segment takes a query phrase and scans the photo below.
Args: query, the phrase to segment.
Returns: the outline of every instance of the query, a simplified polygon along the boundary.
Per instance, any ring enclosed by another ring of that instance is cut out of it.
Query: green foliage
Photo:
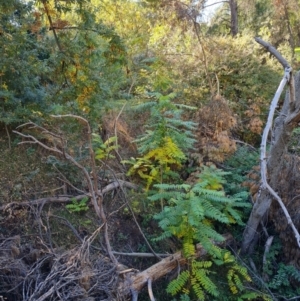
[[[257,300],[272,301],[271,297],[269,297],[269,296],[259,292],[248,292],[244,293],[236,299],[234,299],[238,301],[249,300]]]
[[[232,156],[227,159],[224,163],[226,170],[232,171],[225,175],[226,182],[224,185],[225,191],[229,194],[233,194],[241,192],[246,190],[246,187],[243,187],[241,184],[248,179],[247,176],[252,167],[259,163],[259,151],[253,149],[248,146],[240,146],[237,150]]]
[[[153,201],[163,199],[168,202],[168,206],[165,206],[163,211],[155,216],[164,232],[158,239],[162,239],[174,235],[179,238],[183,239],[183,248],[187,257],[194,255],[193,245],[194,241],[200,242],[212,255],[220,257],[220,251],[213,245],[212,241],[222,241],[223,237],[214,229],[214,223],[219,223],[228,224],[235,223],[242,224],[241,215],[239,209],[249,207],[249,204],[241,201],[240,195],[237,196],[227,197],[222,189],[224,172],[215,168],[214,166],[204,167],[199,177],[199,181],[193,185],[184,184],[180,185],[164,184],[156,184],[154,187],[158,188],[158,192],[148,198]]]
[[[228,19],[228,3],[224,3],[225,10],[219,11],[211,24],[200,24],[200,43],[195,37],[194,28],[198,27],[187,16],[194,14],[194,3],[166,5],[160,1],[92,0],[50,1],[0,1],[0,47],[2,51],[0,66],[0,123],[15,124],[29,119],[40,120],[51,114],[71,113],[85,116],[95,126],[101,118],[119,99],[135,97],[138,102],[149,100],[135,108],[144,118],[149,115],[144,134],[136,139],[140,157],[125,162],[132,164],[127,175],[137,175],[144,181],[146,190],[155,189],[149,200],[167,202],[162,212],[155,216],[164,232],[158,239],[174,235],[182,241],[184,254],[190,261],[189,274],[180,274],[170,292],[182,293],[181,300],[189,300],[188,289],[201,300],[208,294],[217,298],[218,292],[208,276],[212,276],[210,264],[230,265],[226,274],[231,292],[241,291],[243,279],[248,279],[245,270],[236,264],[233,257],[213,245],[212,241],[223,240],[219,229],[242,223],[243,213],[248,206],[244,200],[248,197],[241,186],[246,174],[255,163],[258,154],[243,146],[224,164],[233,173],[225,173],[212,167],[204,167],[197,183],[193,184],[181,184],[179,174],[188,151],[193,149],[196,124],[187,119],[186,109],[195,109],[187,104],[192,104],[200,108],[216,91],[227,99],[229,105],[237,115],[238,123],[235,133],[238,138],[254,144],[259,141],[265,115],[279,78],[277,63],[253,41],[253,31],[268,37],[286,51],[287,47],[282,41],[298,44],[299,28],[299,15],[295,1],[287,1],[287,14],[283,14],[282,6],[274,6],[270,0],[263,0],[247,2],[239,0],[239,22],[242,34],[234,39],[224,36],[230,29],[221,19]],[[280,265],[275,270],[269,265],[265,272],[270,276],[269,288],[281,293],[289,288],[287,278],[298,282],[297,273],[288,266]],[[103,141],[96,134],[93,141],[96,159],[101,160],[112,158],[117,146],[116,136]],[[194,259],[194,242],[199,242],[212,254],[212,259],[198,264]],[[67,178],[81,184],[80,175],[66,164],[50,157],[48,161],[73,176]],[[52,19],[58,24],[66,24],[56,30],[57,40],[48,22],[43,2],[49,5]],[[87,210],[86,199],[65,206],[73,213]],[[290,151],[298,152],[298,133],[296,129]],[[245,293],[236,300],[249,300],[261,295],[254,293]],[[140,213],[140,200],[134,200],[133,211]],[[290,34],[281,24],[289,23],[292,29]],[[293,47],[297,59],[299,55],[299,47]],[[69,123],[67,127],[71,133],[73,128]],[[182,98],[181,105],[174,102]],[[161,93],[147,93],[157,90]],[[67,139],[70,147],[72,139]]]
[[[128,176],[136,174],[142,179],[146,181],[146,191],[154,184],[166,182],[170,179],[178,179],[178,174],[176,173],[180,168],[183,161],[187,159],[184,151],[191,149],[195,140],[192,132],[195,127],[195,123],[188,121],[184,121],[182,118],[183,109],[194,109],[187,106],[174,104],[170,101],[175,97],[175,93],[164,96],[156,93],[157,101],[151,101],[140,105],[135,109],[139,112],[150,111],[150,116],[146,126],[146,134],[136,140],[139,152],[143,156],[138,158],[124,161],[124,162],[132,165],[128,172]]]
[[[67,204],[66,207],[70,212],[75,213],[79,213],[87,211],[89,209],[87,205],[88,197],[84,197],[84,198],[79,201],[78,201],[74,198],[70,199],[72,200],[72,202],[71,204]]]
[[[93,133],[93,146],[95,149],[95,158],[98,160],[107,159],[111,159],[116,157],[112,154],[113,151],[118,149],[117,141],[117,137],[114,136],[109,138],[104,142],[102,140],[100,136],[100,135]]]
[[[208,276],[211,272],[208,267],[211,267],[212,263],[211,261],[201,261],[191,260],[190,270],[186,270],[180,273],[176,279],[172,280],[169,284],[167,288],[167,292],[174,296],[175,295],[183,291],[186,294],[190,293],[194,293],[198,300],[205,300],[206,292],[212,296],[218,296],[218,291],[216,286],[211,280]]]
[[[198,261],[192,258],[189,262],[189,268],[178,275],[178,277],[170,282],[167,288],[167,292],[174,296],[182,293],[191,296],[196,296],[197,300],[210,300],[212,296],[216,300],[225,300],[216,284],[212,281],[211,276],[216,276],[216,271],[220,270],[220,266],[226,270],[228,285],[231,294],[235,296],[233,300],[252,300],[263,295],[259,293],[246,292],[243,283],[245,281],[249,282],[251,281],[246,268],[238,264],[234,256],[229,251],[223,250],[221,251],[222,257],[219,259],[215,259],[203,261]]]
[[[40,58],[40,54],[47,52],[47,46],[44,44],[37,45],[34,37],[28,33],[28,29],[34,22],[31,16],[33,9],[33,2],[26,3],[18,1],[0,1],[1,20],[0,33],[1,37],[0,42],[0,47],[2,51],[0,66],[0,101],[1,105],[0,116],[0,122],[7,124],[15,124],[27,118],[37,118],[36,108],[44,108],[43,101],[47,89],[43,83],[42,75],[45,71],[44,60]]]
[[[67,1],[63,4],[56,1],[48,1],[41,3],[37,1],[27,2],[16,0],[7,4],[5,0],[0,2],[1,19],[0,36],[0,46],[2,50],[2,58],[0,64],[0,96],[1,106],[0,121],[6,124],[17,123],[30,119],[36,121],[46,117],[50,113],[54,114],[71,113],[88,116],[91,122],[95,122],[99,118],[110,101],[120,98],[120,88],[126,83],[122,67],[126,62],[126,51],[121,39],[113,29],[96,20],[95,12],[86,1]],[[48,12],[58,28],[54,38],[53,31],[49,29],[50,25],[46,23],[48,19],[44,5],[50,6]],[[64,26],[69,26],[67,30],[61,30]]]
[[[184,154],[176,144],[172,141],[170,137],[165,137],[161,146],[151,150],[142,157],[130,160],[122,161],[133,165],[129,170],[127,174],[130,175],[138,174],[140,178],[146,180],[146,190],[148,190],[153,183],[159,183],[167,180],[171,177],[176,177],[176,173],[171,172],[181,167],[181,162],[186,158]]]
[[[158,100],[152,101],[141,104],[135,108],[138,113],[150,111],[150,116],[145,127],[146,133],[140,137],[135,142],[137,143],[139,152],[144,154],[160,146],[164,143],[164,139],[168,137],[183,151],[185,151],[192,148],[195,141],[193,131],[197,125],[193,122],[183,120],[182,114],[184,109],[193,110],[193,107],[180,104],[176,104],[171,101],[176,97],[175,92],[165,96],[158,93],[148,94]]]
[[[190,277],[190,273],[187,269],[186,271],[181,272],[176,279],[170,282],[167,289],[167,292],[173,295],[175,295],[182,291],[183,287],[185,286],[188,281]]]
[[[243,281],[251,281],[246,269],[238,264],[232,254],[215,246],[213,242],[223,240],[223,236],[215,230],[215,225],[220,223],[228,225],[234,223],[243,224],[239,209],[249,207],[248,203],[243,202],[239,196],[227,197],[224,192],[223,185],[225,183],[224,176],[228,174],[212,165],[203,169],[199,176],[199,181],[193,185],[185,184],[157,184],[153,186],[159,190],[148,198],[153,201],[164,199],[169,203],[162,211],[153,217],[159,221],[159,226],[164,230],[163,234],[155,239],[160,240],[173,235],[182,240],[182,247],[184,256],[188,258],[190,267],[188,271],[183,271],[178,277],[169,284],[167,291],[173,295],[180,293],[189,294],[192,292],[196,296],[198,300],[205,300],[207,294],[216,297],[219,295],[219,291],[209,276],[212,264],[222,265],[227,266],[227,276],[228,284],[232,294],[236,294],[244,289]],[[212,261],[199,261],[194,260],[195,252],[194,242],[199,242],[208,252],[212,257]]]
[[[243,282],[245,280],[249,282],[252,280],[249,276],[246,268],[242,266],[237,263],[235,258],[230,252],[226,252],[224,253],[223,262],[226,264],[230,264],[230,266],[227,273],[227,278],[230,290],[232,294],[236,294],[240,291],[244,291]]]
[[[268,283],[268,287],[275,290],[282,290],[283,288],[284,287],[289,288],[291,284],[291,281],[295,281],[300,282],[300,274],[299,272],[294,266],[290,265],[286,265],[282,263],[278,264],[278,269],[276,273],[270,282]]]
[[[296,47],[294,50],[295,54],[295,57],[298,62],[300,61],[300,47]]]
[[[191,300],[188,295],[184,294],[183,293],[180,297],[180,301],[190,301]]]
[[[267,287],[272,291],[274,295],[284,296],[287,298],[292,298],[298,296],[300,293],[299,285],[300,281],[300,272],[295,266],[281,262],[280,263],[280,259],[282,254],[282,246],[280,241],[275,237],[270,249],[267,255],[265,263],[263,267],[263,272]]]

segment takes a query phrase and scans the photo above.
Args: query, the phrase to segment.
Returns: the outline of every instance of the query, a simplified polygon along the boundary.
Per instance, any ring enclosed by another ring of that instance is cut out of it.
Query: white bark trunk
[[[275,191],[277,186],[278,179],[285,159],[284,156],[287,151],[287,147],[293,130],[298,124],[300,120],[300,73],[297,73],[295,80],[295,94],[294,91],[294,84],[293,79],[289,82],[291,87],[291,93],[287,92],[285,99],[284,104],[279,116],[275,119],[271,144],[268,158],[266,158],[265,150],[267,137],[269,132],[268,130],[265,131],[262,144],[263,151],[261,156],[262,164],[262,177],[263,183],[262,188],[255,204],[254,205],[245,230],[242,246],[242,253],[251,253],[255,240],[259,224],[262,220],[270,207],[272,199],[276,199],[279,203],[288,221],[294,232],[298,245],[300,245],[300,241],[299,234],[291,219],[289,214],[280,198]],[[267,127],[269,127],[272,120],[268,120]],[[275,107],[271,107],[271,114],[275,109]]]

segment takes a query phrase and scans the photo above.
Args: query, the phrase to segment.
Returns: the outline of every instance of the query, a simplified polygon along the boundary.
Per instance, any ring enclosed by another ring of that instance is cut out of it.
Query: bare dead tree
[[[277,90],[270,107],[269,117],[263,134],[261,148],[261,173],[262,183],[259,194],[253,208],[244,232],[244,236],[242,246],[243,253],[251,253],[255,245],[255,238],[257,234],[258,226],[265,216],[269,209],[273,198],[278,202],[286,218],[288,223],[292,229],[298,246],[300,247],[300,236],[297,229],[294,224],[289,213],[284,204],[281,197],[275,192],[278,188],[276,186],[286,159],[284,155],[286,154],[288,142],[290,141],[292,131],[298,124],[300,120],[300,72],[296,73],[295,80],[292,73],[292,69],[287,62],[273,46],[257,37],[256,41],[266,48],[272,55],[274,55],[284,68],[285,72],[282,80]],[[284,103],[279,115],[273,123],[274,113],[285,84],[289,84],[289,90],[286,94]],[[266,151],[268,135],[272,128],[272,139],[270,148],[268,156]]]

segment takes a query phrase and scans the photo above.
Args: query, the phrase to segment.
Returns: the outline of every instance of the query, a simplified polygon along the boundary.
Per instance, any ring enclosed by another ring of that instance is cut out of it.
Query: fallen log
[[[135,295],[142,290],[143,287],[147,285],[149,280],[153,282],[161,278],[169,273],[178,267],[182,267],[187,264],[187,258],[184,257],[181,251],[180,251],[163,259],[142,272],[134,273],[130,272],[126,278],[124,282],[120,282],[118,290],[120,296],[125,297],[131,295]],[[224,247],[232,242],[233,238],[231,234],[223,235],[224,241],[220,242],[216,242],[215,245]],[[203,248],[202,244],[196,244],[196,253],[195,257],[200,258],[208,254],[207,250]]]

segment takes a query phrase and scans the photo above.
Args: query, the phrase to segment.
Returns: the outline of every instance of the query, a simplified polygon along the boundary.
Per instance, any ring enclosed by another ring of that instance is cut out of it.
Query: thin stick
[[[267,240],[265,245],[265,249],[263,257],[263,271],[266,267],[267,263],[267,254],[268,254],[274,238],[274,236],[270,236]]]
[[[121,109],[116,118],[115,117],[114,126],[114,131],[116,139],[115,141],[115,145],[116,149],[115,150],[119,157],[122,162],[122,159],[117,149],[118,147],[118,139],[117,126],[118,120],[120,117],[127,103],[124,103],[124,104]]]
[[[55,26],[54,28],[52,20],[47,4],[48,3],[44,0],[42,0],[43,5],[49,22],[50,23],[50,27],[53,31],[54,37],[59,50],[60,51],[62,52],[62,48],[59,41],[58,37],[56,33]]]
[[[88,142],[90,155],[90,159],[92,170],[94,176],[92,181],[91,177],[86,168],[79,163],[70,155],[63,149],[63,151],[58,149],[57,147],[49,147],[34,137],[30,135],[26,135],[16,131],[13,131],[16,133],[31,140],[22,143],[34,143],[38,144],[48,150],[59,154],[63,156],[68,160],[74,165],[82,171],[86,180],[88,185],[89,193],[91,199],[97,216],[104,224],[104,236],[106,244],[107,251],[110,257],[114,264],[118,264],[117,260],[112,252],[112,250],[109,238],[108,231],[107,219],[104,211],[103,204],[103,196],[102,192],[98,188],[98,183],[96,173],[95,155],[92,147],[92,143],[91,128],[88,121],[83,117],[71,114],[65,115],[51,115],[51,117],[56,118],[63,118],[70,117],[79,120],[84,123],[87,128],[88,132]],[[29,124],[42,130],[48,134],[55,136],[55,134],[50,132],[46,129],[37,125],[31,121]]]
[[[148,293],[151,301],[155,301],[155,300],[152,289],[152,281],[150,277],[148,280]]]
[[[80,116],[71,114],[67,114],[65,115],[50,115],[51,117],[56,118],[64,118],[69,117],[82,121],[85,125],[87,129],[88,133],[87,138],[88,138],[88,142],[90,157],[91,160],[90,160],[92,168],[92,172],[94,176],[93,179],[94,189],[97,193],[98,189],[98,181],[96,176],[97,172],[96,171],[95,156],[92,145],[92,131],[89,122],[84,118]]]
[[[9,150],[11,150],[11,139],[6,123],[5,125],[5,129],[7,134],[9,147]]]
[[[132,300],[130,301],[138,301],[138,292],[132,289],[130,289],[132,296]]]
[[[0,206],[0,211],[5,211],[15,206],[16,207],[33,206],[37,206],[44,203],[69,203],[73,200],[79,201],[86,197],[86,196],[91,197],[90,193],[86,193],[79,195],[75,196],[69,195],[61,195],[54,197],[50,197],[42,198],[30,201],[20,202],[12,202],[5,205]],[[108,185],[102,190],[103,194],[118,188],[119,187],[127,186],[128,187],[132,189],[136,188],[134,184],[132,184],[129,182],[119,180]],[[102,191],[98,191],[99,194]]]
[[[124,252],[119,252],[113,251],[113,254],[117,255],[133,257],[140,257],[144,258],[157,257],[152,253],[144,253],[132,252],[128,253]],[[157,253],[155,254],[161,257],[167,257],[171,255],[169,254],[161,254]]]
[[[219,97],[220,93],[220,86],[218,77],[216,73],[215,72],[215,76],[217,81],[217,94]]]

